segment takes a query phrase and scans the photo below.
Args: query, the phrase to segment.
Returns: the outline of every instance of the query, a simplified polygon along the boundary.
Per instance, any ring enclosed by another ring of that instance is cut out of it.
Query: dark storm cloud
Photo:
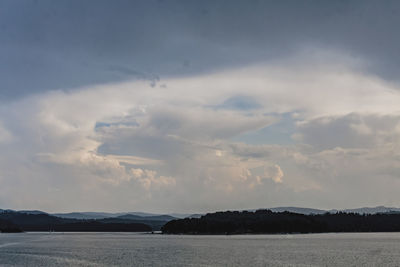
[[[188,75],[266,61],[284,57],[294,53],[304,46],[320,46],[343,50],[371,61],[368,69],[386,78],[395,78],[398,74],[400,55],[398,51],[400,40],[397,30],[400,20],[400,3],[396,1],[217,1],[43,1],[24,0],[20,1],[1,1],[0,6],[0,96],[3,100],[10,97],[18,97],[29,93],[55,89],[67,89],[96,84],[134,79],[147,79],[154,84],[159,77]]]

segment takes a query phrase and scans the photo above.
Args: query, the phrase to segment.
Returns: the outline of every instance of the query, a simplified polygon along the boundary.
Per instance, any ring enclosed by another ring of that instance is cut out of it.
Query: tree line
[[[205,215],[200,218],[189,218],[170,221],[162,227],[162,232],[166,234],[265,234],[288,233],[313,233],[336,232],[395,232],[400,231],[400,214],[394,213],[372,214],[362,214],[338,212],[339,213],[328,213],[317,215],[307,215],[288,212],[273,212],[269,210],[258,210],[254,212],[244,211],[234,211],[218,212]]]

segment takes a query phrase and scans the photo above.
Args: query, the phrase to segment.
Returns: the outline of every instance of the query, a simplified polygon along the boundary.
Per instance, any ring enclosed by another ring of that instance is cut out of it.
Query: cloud
[[[150,190],[153,187],[166,186],[175,185],[176,181],[173,177],[169,177],[163,176],[156,177],[157,173],[156,171],[153,171],[145,169],[144,170],[139,168],[137,169],[132,168],[130,171],[131,171],[133,175],[133,179],[135,179],[139,181],[143,186],[146,190]]]
[[[1,100],[21,98],[27,95],[60,89],[68,91],[86,86],[127,81],[148,79],[148,84],[156,85],[159,78],[193,76],[268,62],[272,64],[284,60],[290,60],[302,49],[311,57],[320,56],[318,50],[336,50],[365,62],[364,70],[389,79],[398,80],[399,58],[398,50],[400,39],[396,34],[399,18],[398,13],[400,5],[395,1],[382,5],[374,1],[337,2],[327,1],[311,1],[306,3],[258,1],[155,1],[117,1],[111,5],[108,1],[45,1],[24,0],[20,1],[3,1],[0,5],[0,59]]]
[[[150,159],[141,157],[125,155],[112,155],[108,154],[107,157],[107,158],[111,158],[116,160],[119,162],[128,164],[133,165],[138,165],[142,166],[151,165],[158,165],[163,164],[163,162],[159,160]]]
[[[347,148],[374,148],[378,146],[384,146],[390,143],[395,144],[399,142],[400,134],[399,129],[400,118],[396,111],[393,115],[365,114],[353,113],[348,115],[333,117],[323,117],[299,123],[298,127],[299,131],[293,136],[300,141],[311,145],[315,148],[322,149],[332,149],[336,147]]]
[[[2,143],[6,143],[12,141],[13,138],[11,133],[6,129],[4,127],[0,121],[0,144]]]
[[[81,88],[72,92],[54,91],[28,96],[5,104],[0,112],[1,127],[14,138],[11,142],[3,142],[0,159],[1,203],[12,208],[42,208],[50,211],[80,209],[105,210],[198,211],[296,204],[325,208],[374,203],[400,203],[394,188],[398,183],[398,106],[400,95],[397,85],[360,71],[358,64],[347,58],[342,62],[343,55],[331,56],[339,52],[327,51],[321,55],[337,59],[328,63],[320,58],[307,58],[301,55],[272,64],[260,64],[205,74],[164,79],[167,87],[149,85],[148,81],[134,81]],[[238,136],[274,126],[289,115],[293,123],[292,134],[295,140],[290,144],[265,144],[253,145],[235,140]],[[239,104],[239,108],[214,108],[222,103]],[[367,194],[355,194],[363,190],[371,194],[375,187],[382,194],[372,197]],[[241,108],[244,100],[248,105],[252,108]],[[341,192],[341,198],[337,199],[337,192]]]
[[[271,167],[267,168],[264,169],[264,173],[265,177],[270,178],[277,183],[282,183],[282,179],[284,175],[282,170],[281,169],[279,165],[275,164],[274,164],[272,168]]]
[[[237,95],[239,96],[234,96],[229,98],[222,103],[221,105],[215,107],[218,108],[229,109],[246,110],[250,110],[260,108],[261,106],[254,98],[247,96],[243,96]]]

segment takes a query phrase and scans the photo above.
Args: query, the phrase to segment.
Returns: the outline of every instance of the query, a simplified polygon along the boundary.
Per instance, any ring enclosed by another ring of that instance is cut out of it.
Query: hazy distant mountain
[[[311,214],[316,214],[333,213],[342,212],[349,213],[368,214],[387,213],[391,213],[400,212],[400,208],[388,207],[382,206],[378,206],[376,207],[367,207],[351,209],[338,210],[334,209],[330,210],[324,210],[308,208],[294,207],[280,207],[270,208],[269,210],[276,212],[281,212],[285,211],[302,214],[308,215]]]
[[[21,213],[32,214],[46,214],[48,213],[38,210],[18,210],[17,212]]]
[[[103,212],[72,212],[70,213],[57,213],[49,214],[60,218],[86,220],[113,218],[117,218],[129,215],[131,220],[138,220],[142,221],[146,220],[157,221],[168,221],[183,218],[199,218],[206,214],[186,214],[180,213],[164,214],[160,214],[141,212],[121,212],[117,213]],[[281,207],[267,208],[270,210],[276,212],[281,212],[285,211],[307,215],[314,214],[323,214],[327,212],[332,213],[342,212],[351,213],[367,214],[388,213],[400,213],[400,208],[380,206],[374,207],[366,207],[351,209],[338,210],[334,209],[330,210],[312,209],[314,208],[295,207],[288,206],[286,207]],[[16,212],[28,214],[48,214],[48,213],[38,210],[18,210],[18,211],[7,209],[0,209],[0,213],[7,212]],[[255,209],[247,211],[257,211]],[[123,217],[119,219],[129,219]]]
[[[51,215],[62,218],[71,219],[100,219],[112,217],[114,217],[116,216],[112,213],[92,212],[73,212],[69,213],[57,213],[51,214]]]
[[[268,209],[274,212],[283,212],[285,211],[295,213],[308,215],[313,214],[323,214],[327,212],[326,210],[314,209],[310,208],[294,207],[277,207]]]
[[[125,212],[123,213],[118,213],[118,216],[130,214],[131,215],[137,215],[142,217],[157,216],[162,214],[151,213],[143,212]]]
[[[184,218],[199,218],[204,215],[206,214],[192,214],[190,215]]]
[[[56,216],[61,218],[78,219],[96,219],[115,218],[123,216],[132,216],[132,218],[139,219],[148,218],[152,220],[159,220],[166,221],[177,218],[177,217],[172,216],[168,215],[163,215],[150,213],[140,212],[113,213],[99,212],[73,212],[69,213],[55,213],[50,215]]]
[[[98,212],[73,212],[69,213],[55,213],[51,215],[59,217],[61,218],[78,219],[89,219],[87,220],[94,219],[101,219],[115,217],[125,214],[126,213],[116,213]]]
[[[178,218],[167,215],[145,216],[147,217],[130,214],[125,214],[127,215],[122,215],[114,218],[125,219],[135,220],[152,221],[164,221],[166,222],[176,219]]]
[[[9,212],[13,212],[13,210],[7,209],[0,209],[0,213]]]
[[[63,218],[80,219],[93,219],[114,218],[127,215],[140,216],[136,218],[132,217],[130,218],[136,220],[141,220],[146,217],[154,217],[149,219],[157,221],[159,220],[166,221],[175,219],[186,218],[199,218],[206,214],[186,214],[176,213],[165,215],[150,213],[140,212],[112,213],[90,212],[75,212],[71,213],[64,213],[52,214],[52,215]],[[288,206],[286,207],[281,207],[267,208],[270,210],[276,212],[281,212],[285,211],[302,214],[308,215],[313,214],[323,214],[327,212],[331,213],[335,213],[340,211],[350,213],[370,214],[383,213],[389,213],[400,212],[400,208],[388,207],[383,206],[371,207],[367,207],[351,209],[339,210],[331,209],[333,210],[325,210],[309,208],[299,207],[294,207]],[[169,217],[157,217],[158,216],[171,216]],[[247,211],[255,211],[255,209]]]
[[[13,212],[29,214],[46,214],[48,213],[38,210],[17,210],[19,211],[8,209],[0,209],[0,213],[9,212]]]
[[[380,206],[376,206],[378,207],[367,207],[352,209],[346,209],[341,211],[349,213],[351,212],[353,213],[368,214],[387,213],[393,213],[400,212],[400,208],[390,207]]]
[[[98,222],[105,223],[140,223],[148,225],[152,228],[153,231],[159,231],[164,224],[170,221],[178,218],[176,218],[168,215],[150,216],[145,217],[131,214],[125,214],[127,215],[123,215],[116,217],[111,217],[97,220]]]
[[[176,213],[169,213],[171,214],[167,214],[169,215],[176,218],[186,218],[193,215],[194,214]]]

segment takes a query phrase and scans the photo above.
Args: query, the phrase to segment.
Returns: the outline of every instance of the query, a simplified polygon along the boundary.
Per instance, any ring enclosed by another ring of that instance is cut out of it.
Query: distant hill
[[[375,207],[366,207],[354,209],[346,209],[342,211],[347,213],[352,212],[350,213],[369,214],[388,213],[393,213],[400,212],[400,208],[388,207],[382,206],[379,206]]]
[[[85,220],[62,218],[42,213],[36,214],[21,212],[10,211],[0,212],[0,220],[11,223],[20,229],[26,231],[101,231],[122,232],[126,231],[133,232],[151,231],[153,230],[151,226],[147,224],[130,220],[123,222],[119,221],[115,222],[108,222],[100,220]]]
[[[193,214],[191,215],[190,215],[184,218],[199,218],[204,215],[206,214]]]
[[[135,220],[154,221],[170,221],[176,219],[178,219],[177,218],[167,215],[163,215],[149,216],[145,217],[131,214],[125,214],[127,215],[123,215],[113,218],[124,219]]]
[[[334,209],[330,210],[325,210],[308,208],[296,207],[281,207],[269,208],[269,210],[276,212],[284,212],[284,211],[302,214],[308,215],[313,214],[335,213],[340,212],[350,213],[365,214],[391,213],[400,212],[400,208],[388,207],[382,206],[378,206],[376,207],[367,207],[350,209],[338,210]],[[256,210],[251,210],[254,211]]]
[[[133,215],[137,215],[142,217],[157,216],[161,214],[152,213],[142,212],[125,212],[123,213],[116,213],[118,214],[117,216],[125,215],[129,214]]]
[[[169,216],[172,218],[170,219],[180,218],[174,216],[168,215],[164,215],[151,213],[139,212],[123,212],[117,213],[97,212],[73,212],[69,213],[56,213],[50,214],[61,218],[78,219],[96,219],[113,218],[127,215],[138,216],[138,218],[160,216]],[[166,219],[161,219],[164,220]]]
[[[11,211],[7,211],[9,212],[4,212],[0,214],[0,219],[6,220],[11,222],[19,226],[32,225],[52,225],[56,224],[69,223],[76,222],[79,220],[64,219],[53,216],[51,216],[47,214],[33,214]]]
[[[46,214],[48,213],[38,210],[18,210],[17,212],[21,213],[32,214]]]
[[[114,214],[109,213],[93,212],[74,212],[70,213],[55,213],[50,215],[52,215],[60,218],[73,219],[101,219],[110,217],[114,217]]]
[[[167,214],[169,215],[176,218],[186,218],[194,215],[195,214],[181,213],[169,213],[171,214]]]
[[[126,224],[133,223],[138,223],[147,225],[152,228],[150,229],[153,231],[157,231],[161,230],[162,226],[163,226],[168,222],[166,221],[162,221],[142,220],[138,219],[136,220],[132,219],[128,219],[118,218],[112,217],[114,218],[106,218],[98,220],[96,221],[107,224],[114,223]]]
[[[48,225],[27,225],[21,227],[26,231],[47,231],[70,232],[148,232],[153,231],[151,227],[147,224],[130,222],[131,223],[104,223],[94,220],[90,220],[84,221],[85,220],[77,222],[71,223],[57,224],[46,226]]]
[[[166,223],[177,218],[167,215],[152,216],[144,217],[136,215],[128,214],[116,217],[106,218],[98,220],[99,221],[105,223],[141,223],[149,225],[152,229],[153,231],[157,231],[161,230],[161,227]]]
[[[158,228],[162,223],[160,222],[167,222],[175,219],[190,218],[199,218],[206,214],[185,214],[181,213],[165,214],[159,214],[143,212],[119,212],[115,213],[105,212],[83,212],[57,213],[49,214],[39,210],[18,210],[18,211],[7,209],[0,209],[0,214],[6,212],[14,212],[35,215],[48,215],[66,219],[89,220],[100,220],[110,218],[117,218],[125,222],[129,220],[140,222],[151,221],[152,227]],[[335,213],[340,212],[364,214],[392,213],[400,213],[400,208],[380,206],[374,207],[367,207],[351,209],[339,210],[334,209],[330,210],[325,210],[301,207],[286,206],[284,207],[277,207],[269,208],[269,210],[276,212],[283,212],[285,211],[295,213],[308,215],[313,214]],[[256,211],[255,209],[246,211]],[[110,220],[114,222],[119,220]]]
[[[142,224],[150,227],[149,231],[159,231],[163,225],[167,222],[178,218],[168,215],[160,215],[152,213],[139,212],[119,213],[93,212],[83,212],[61,213],[48,214],[42,211],[34,210],[21,210],[17,211],[11,210],[0,210],[0,218],[10,219],[18,225],[22,225],[24,230],[34,231],[45,230],[50,227],[42,225],[51,225],[55,229],[60,229],[60,226],[55,227],[55,225],[60,225],[85,222],[85,228],[87,225],[87,221],[94,221],[101,224],[113,224],[113,225],[124,224]],[[126,225],[122,226],[118,227],[126,229]],[[68,228],[75,229],[74,227],[68,225]],[[107,225],[107,229],[112,230]]]
[[[294,207],[276,207],[274,208],[270,208],[269,210],[276,212],[283,212],[285,211],[295,213],[308,215],[313,214],[323,214],[329,211],[324,210],[308,208]]]
[[[288,207],[280,207],[266,208],[269,210],[276,212],[289,212],[307,215],[316,214],[332,213],[343,212],[348,213],[367,214],[390,213],[400,213],[400,208],[388,207],[383,206],[371,207],[367,207],[351,209],[337,210],[336,209],[328,210],[317,209],[300,207],[286,206]],[[206,214],[192,214],[185,217],[181,217],[175,216],[175,217],[183,219],[184,218],[199,218]],[[253,212],[257,210],[257,209],[246,210],[246,211]]]
[[[0,209],[0,213],[9,212],[14,212],[14,210],[6,209]]]

